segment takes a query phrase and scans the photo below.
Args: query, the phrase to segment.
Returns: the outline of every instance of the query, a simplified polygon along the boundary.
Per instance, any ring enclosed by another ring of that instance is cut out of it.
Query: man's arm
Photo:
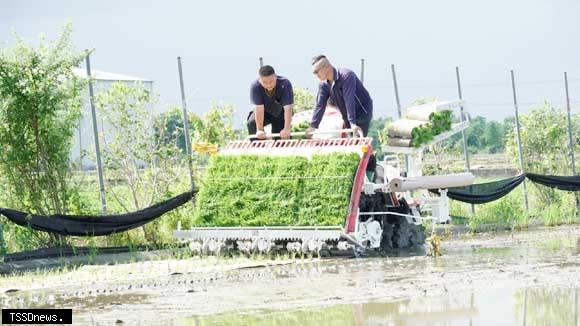
[[[321,83],[318,91],[316,105],[310,125],[314,129],[318,128],[321,121],[324,115],[324,114],[329,96],[330,96],[329,87],[323,83]]]
[[[356,76],[351,71],[346,77],[343,83],[343,94],[345,106],[346,106],[347,118],[350,124],[356,124],[356,119],[357,115],[356,108]]]
[[[290,138],[291,125],[292,121],[293,111],[293,105],[291,104],[289,105],[285,105],[284,108],[284,128],[281,132],[281,135],[280,135],[282,139],[286,139]]]
[[[256,125],[256,137],[259,139],[265,139],[266,136],[264,130],[264,105],[256,105],[254,110],[254,114]]]
[[[263,130],[264,128],[264,105],[256,105],[254,111],[255,118],[256,124],[256,129],[259,130]]]
[[[264,130],[264,104],[263,99],[261,95],[261,89],[255,82],[250,89],[250,96],[251,102],[255,105],[254,112],[254,117],[256,125],[256,138],[261,139],[265,139],[266,137]]]
[[[284,121],[285,121],[283,130],[281,130],[280,135],[280,139],[286,139],[290,138],[291,132],[291,125],[293,113],[293,109],[294,97],[293,88],[291,83],[288,79],[285,85],[284,90],[282,95],[281,104],[284,109]]]
[[[343,88],[343,95],[347,113],[347,118],[351,127],[355,131],[355,135],[358,136],[358,133],[362,132],[361,128],[356,124],[356,116],[357,118],[356,105],[357,100],[356,97],[356,75],[351,71],[346,77],[344,81]]]
[[[292,119],[293,113],[293,104],[284,106],[284,118],[285,120],[284,129],[288,129],[289,131],[291,128]]]

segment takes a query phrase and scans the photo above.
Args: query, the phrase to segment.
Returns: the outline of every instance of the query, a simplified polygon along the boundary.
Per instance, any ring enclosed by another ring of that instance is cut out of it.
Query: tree
[[[73,209],[73,200],[78,197],[78,191],[72,182],[69,156],[72,145],[73,133],[79,119],[82,100],[81,93],[87,84],[73,74],[73,69],[81,63],[86,54],[74,52],[70,39],[71,25],[66,25],[60,37],[54,42],[46,42],[43,38],[37,47],[27,45],[18,36],[16,45],[10,48],[0,48],[0,173],[5,176],[6,187],[10,189],[7,200],[13,206],[32,213],[47,215],[56,213],[65,214]]]
[[[508,136],[515,126],[515,118],[514,116],[511,116],[504,118],[503,122],[504,136],[504,137]]]
[[[192,137],[194,142],[205,142],[213,144],[219,147],[223,146],[229,141],[235,138],[235,131],[233,125],[233,117],[234,111],[232,105],[217,105],[213,104],[201,117],[194,114],[192,118],[193,133]]]
[[[155,118],[155,131],[156,139],[166,145],[172,144],[176,145],[184,155],[186,151],[182,108],[175,106],[170,106],[167,111],[157,115]],[[189,113],[189,134],[193,136],[193,121],[195,117],[193,113]]]
[[[533,107],[529,113],[520,116],[520,129],[522,153],[525,172],[530,172],[547,175],[567,175],[571,174],[571,160],[569,154],[569,144],[567,130],[567,117],[563,110],[556,109],[548,102],[544,102],[543,104]],[[519,160],[517,140],[517,134],[514,126],[509,132],[506,144],[506,151],[512,158],[517,166],[519,166]],[[538,187],[541,205],[550,205],[559,199],[558,195],[554,189],[546,187]],[[575,122],[574,136],[578,134],[578,128]]]
[[[193,113],[188,113],[189,121],[189,133],[193,143],[198,142],[204,142],[214,144],[218,146],[223,146],[229,141],[244,135],[245,130],[235,130],[233,127],[233,117],[234,111],[232,105],[212,105],[207,112],[200,116]],[[155,136],[158,141],[164,144],[176,144],[182,153],[186,153],[182,109],[176,106],[171,106],[168,111],[160,114],[155,119]]]
[[[468,149],[472,152],[476,152],[480,149],[485,148],[485,140],[483,136],[485,130],[486,120],[484,117],[478,116],[471,120],[470,124],[466,131],[466,137]]]
[[[302,112],[313,109],[315,105],[315,97],[313,93],[309,89],[303,88],[293,88],[294,96],[294,113]]]
[[[379,160],[383,158],[384,154],[381,147],[387,145],[388,135],[388,125],[392,122],[392,118],[378,118],[372,120],[369,127],[368,137],[372,137],[373,140],[372,145],[376,155]]]
[[[504,138],[505,133],[503,129],[503,125],[495,121],[490,121],[485,125],[485,129],[484,136],[485,145],[489,153],[495,153],[502,152],[505,148],[505,136]]]
[[[111,88],[97,95],[94,100],[99,113],[103,120],[106,134],[100,136],[103,144],[102,152],[107,173],[112,180],[124,180],[130,192],[132,207],[128,206],[120,196],[111,190],[119,204],[127,211],[137,210],[150,205],[163,198],[168,191],[169,187],[175,176],[171,168],[179,158],[177,144],[163,143],[161,138],[153,136],[155,128],[164,134],[164,126],[153,126],[150,110],[154,102],[154,96],[146,89],[140,85],[130,86],[121,82],[113,83]]]
[[[570,160],[569,156],[561,153],[568,153],[567,120],[566,116],[564,112],[553,107],[547,102],[542,103],[544,104],[533,107],[530,113],[526,114],[520,116],[520,132],[522,144],[522,152],[524,160],[524,169],[528,172],[532,172],[542,174],[568,174],[570,170]],[[507,143],[507,148],[508,152],[513,158],[515,163],[519,165],[517,142],[515,127],[510,131]]]

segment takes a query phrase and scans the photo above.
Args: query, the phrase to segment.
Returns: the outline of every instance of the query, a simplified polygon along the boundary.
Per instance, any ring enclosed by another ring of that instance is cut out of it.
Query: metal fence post
[[[78,131],[79,147],[79,171],[83,172],[83,150],[82,145],[83,147],[82,140],[82,113],[81,111],[81,116],[79,119]]]
[[[402,118],[401,106],[400,101],[398,87],[395,69],[395,65],[393,63],[391,66],[392,76],[394,88],[396,102],[398,115],[398,118]]]
[[[365,66],[365,59],[363,58],[361,58],[360,79],[362,84],[364,84],[364,80]]]
[[[520,168],[522,173],[525,173],[523,158],[522,149],[519,118],[516,91],[514,74],[513,70],[510,70],[512,85],[513,99],[514,103],[515,115],[515,120],[517,137],[518,151]],[[524,201],[526,212],[528,209],[528,199],[525,179],[522,183],[524,194]]]
[[[398,117],[400,120],[402,117],[402,109],[401,107],[399,94],[397,81],[395,69],[395,65],[391,63],[391,69],[394,88],[396,103],[397,107]],[[408,155],[406,154],[404,155],[405,161],[405,170],[407,174],[409,170],[409,162]]]
[[[6,255],[7,251],[6,244],[4,239],[4,235],[3,231],[4,225],[1,221],[0,224],[0,257],[2,257]],[[1,263],[1,258],[0,261]]]
[[[462,135],[463,143],[463,148],[466,167],[466,171],[470,172],[470,165],[468,149],[466,136],[465,131],[465,129],[461,131]],[[459,67],[457,65],[456,68],[456,76],[458,91],[458,96],[461,101],[463,99],[462,95],[462,91],[460,79]],[[460,113],[461,117],[460,118],[463,123],[466,120],[463,106],[461,106],[460,109]],[[475,206],[472,202],[471,207],[471,213],[475,215]]]
[[[568,83],[567,72],[564,72],[565,90],[566,97],[567,117],[568,127],[569,147],[571,159],[571,163],[573,176],[576,176],[575,155],[575,149],[572,132],[571,112]],[[576,213],[578,213],[579,203],[578,193],[574,192],[576,208]]]
[[[190,180],[191,190],[195,189],[193,174],[192,159],[192,154],[191,141],[189,133],[189,118],[187,112],[186,100],[184,87],[183,76],[182,70],[181,57],[177,57],[179,78],[181,95],[182,103],[183,117],[184,135],[185,139],[186,151],[188,159],[188,165]]]
[[[93,127],[95,148],[96,154],[97,164],[97,168],[100,190],[100,196],[102,207],[102,214],[105,215],[107,214],[106,196],[104,182],[103,172],[103,168],[100,149],[99,142],[98,129],[96,113],[94,102],[94,93],[93,89],[91,76],[90,55],[87,50],[86,63],[86,68],[89,90],[89,94]]]

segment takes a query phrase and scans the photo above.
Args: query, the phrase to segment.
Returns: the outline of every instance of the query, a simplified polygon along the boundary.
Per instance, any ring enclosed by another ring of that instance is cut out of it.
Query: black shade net
[[[526,174],[521,174],[519,175],[508,179],[504,179],[497,181],[472,185],[468,186],[448,188],[447,196],[455,200],[473,204],[481,204],[490,202],[498,199],[506,195],[521,183],[525,178]],[[439,193],[439,190],[435,189],[429,189],[433,193]]]
[[[172,198],[138,211],[130,213],[101,216],[91,215],[63,215],[57,214],[48,216],[36,215],[10,209],[0,208],[0,214],[4,215],[11,221],[25,227],[30,227],[35,230],[70,236],[99,236],[112,234],[132,229],[143,225],[154,220],[162,215],[179,207],[191,200],[196,191],[188,191]]]
[[[526,175],[529,180],[535,183],[543,185],[549,187],[567,191],[580,191],[580,176],[560,176],[546,175],[542,175],[531,173],[527,173]]]
[[[486,183],[476,184],[469,186],[449,188],[447,194],[449,198],[467,203],[476,204],[481,204],[490,202],[501,198],[509,193],[527,178],[532,182],[549,187],[567,191],[580,191],[580,176],[562,176],[542,175],[531,173],[525,173],[514,177]],[[430,188],[430,192],[439,194],[439,190]]]

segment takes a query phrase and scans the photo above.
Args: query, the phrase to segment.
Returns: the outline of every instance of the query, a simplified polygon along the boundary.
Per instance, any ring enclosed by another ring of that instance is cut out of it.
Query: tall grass
[[[547,191],[543,186],[527,182],[528,204],[528,211],[525,210],[523,187],[519,186],[506,196],[488,204],[475,205],[475,214],[472,214],[470,204],[450,200],[450,215],[456,216],[466,217],[465,222],[473,231],[478,230],[482,225],[489,224],[493,224],[500,228],[512,229],[515,228],[524,228],[532,224],[538,224],[549,226],[578,223],[580,220],[577,216],[574,193],[557,190],[551,190]],[[545,195],[549,192],[549,196]]]
[[[520,191],[516,190],[506,196],[496,201],[487,204],[477,205],[476,212],[468,221],[469,227],[473,230],[477,230],[480,225],[487,224],[497,224],[498,226],[512,229],[515,228],[527,227],[529,223],[529,216],[525,211]]]

